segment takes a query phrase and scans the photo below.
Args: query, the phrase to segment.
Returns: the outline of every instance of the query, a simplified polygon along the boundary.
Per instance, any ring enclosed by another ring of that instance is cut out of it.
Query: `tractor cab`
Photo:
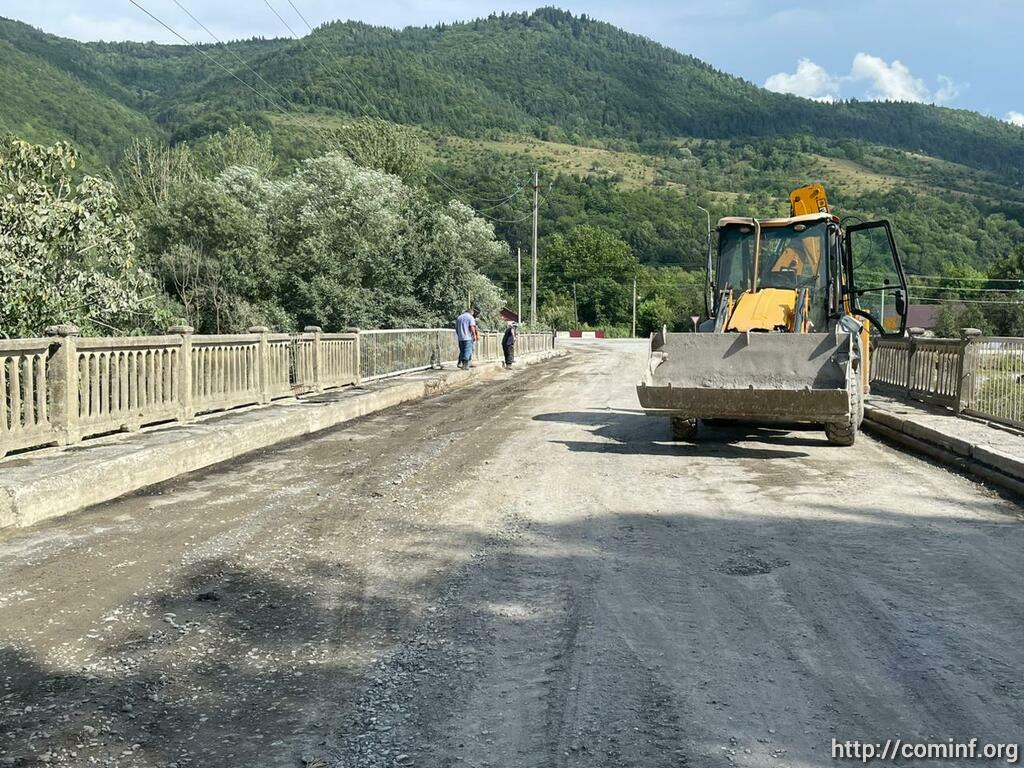
[[[832,214],[823,188],[816,184],[791,193],[791,217],[762,220],[730,216],[719,221],[718,258],[713,278],[709,276],[710,293],[718,295],[711,308],[715,322],[707,329],[719,332],[775,332],[798,333],[824,332],[844,315],[856,316],[869,330],[882,335],[903,335],[905,327],[907,283],[888,221],[860,223],[843,228],[838,217]]]
[[[747,218],[724,218],[719,223],[719,249],[716,276],[722,293],[714,314],[724,320],[720,330],[728,332],[808,332],[825,328],[828,311],[828,278],[834,271],[827,262],[835,256],[829,246],[829,227],[838,228],[831,214],[820,213],[783,219],[758,220]]]

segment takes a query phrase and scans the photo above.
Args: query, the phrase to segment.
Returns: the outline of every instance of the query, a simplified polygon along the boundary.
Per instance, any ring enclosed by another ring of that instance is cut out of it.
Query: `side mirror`
[[[897,314],[901,317],[905,316],[907,311],[906,294],[901,288],[895,292],[895,305]]]

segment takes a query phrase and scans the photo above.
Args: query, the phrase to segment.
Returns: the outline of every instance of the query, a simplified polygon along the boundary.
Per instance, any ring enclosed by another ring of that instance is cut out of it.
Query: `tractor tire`
[[[672,417],[671,421],[673,440],[683,442],[691,442],[696,440],[698,429],[698,424],[697,419],[690,419],[679,417]]]
[[[827,439],[830,444],[838,446],[851,446],[855,444],[856,436],[864,417],[864,397],[861,379],[860,367],[851,366],[848,388],[850,407],[849,421],[826,423],[824,426]]]
[[[851,446],[855,444],[858,427],[854,420],[851,419],[848,423],[825,423],[825,433],[828,441],[831,445],[842,446]]]

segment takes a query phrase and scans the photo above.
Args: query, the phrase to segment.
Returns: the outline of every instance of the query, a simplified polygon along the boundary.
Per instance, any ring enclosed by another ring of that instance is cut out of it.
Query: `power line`
[[[990,282],[1005,282],[1024,283],[1024,279],[1004,278],[974,277],[957,277],[934,275],[907,275],[908,279],[915,280],[961,281]]]
[[[229,47],[187,8],[178,0],[173,0],[176,6],[180,9],[194,22],[199,26],[212,38],[218,43],[225,47],[223,49],[229,53],[247,69],[276,94],[286,103],[294,109],[299,109],[291,101],[272,84],[266,80],[263,76],[246,62],[239,54]]]
[[[288,30],[292,37],[298,40],[300,39],[298,35],[276,9],[268,0],[264,0],[266,5]]]
[[[351,76],[345,67],[339,67],[340,71],[351,84],[354,90],[381,121],[388,122]],[[457,190],[431,168],[427,168],[427,173],[458,197],[468,197],[471,201],[473,198]],[[286,0],[290,6],[306,26],[312,36],[314,28],[301,12],[293,0]],[[268,0],[264,1],[299,41],[306,48],[304,41],[295,34],[291,28],[277,12]],[[513,221],[501,221],[487,216],[469,202],[467,204],[475,213],[498,223],[518,223]],[[338,57],[331,54],[321,43],[320,47],[324,54],[333,58],[338,64]],[[477,199],[481,202],[496,203],[504,200],[487,200]],[[319,60],[322,67],[324,67],[323,61]]]
[[[486,198],[475,196],[466,191],[461,191],[456,188],[440,177],[436,177],[448,190],[459,196],[463,196],[484,203],[496,203],[495,207],[509,200],[518,194],[529,185],[531,180],[529,177],[521,183],[519,187],[506,197],[502,198]],[[489,208],[481,210],[491,210]],[[533,176],[531,171],[530,176]]]
[[[1023,291],[1024,288],[981,288],[958,286],[931,286],[911,285],[909,287],[916,291],[927,291],[931,292],[940,291],[968,292],[975,293],[981,292],[988,293],[1011,293]]]
[[[921,297],[921,303],[944,304],[951,304],[955,305],[964,304],[982,304],[1001,305],[1024,306],[1024,300],[1013,301],[1009,300],[973,299],[950,299],[931,297]]]
[[[219,68],[257,95],[283,114],[288,115],[287,111],[271,97],[240,78],[233,72],[195,43],[189,40],[168,24],[164,22],[134,0],[129,0],[138,8],[192,48],[211,61]],[[277,94],[283,101],[297,111],[301,110],[255,70],[239,55],[229,48],[204,24],[182,4],[178,0],[174,0],[175,4],[214,39],[220,44],[261,81]],[[312,129],[329,144],[337,142],[337,137],[332,135],[324,127],[313,124]]]
[[[292,0],[287,0],[289,4],[295,12],[307,27],[311,33],[314,31],[312,26],[301,12],[297,7]]]
[[[478,211],[474,211],[479,215],[495,223],[515,224],[524,222],[533,218],[533,214],[532,212],[519,219],[499,219],[482,214]]]
[[[351,76],[345,67],[340,65],[339,69],[351,85],[357,95],[376,115],[382,121],[387,121]],[[263,0],[266,4],[282,22],[292,35],[305,49],[310,50],[304,39],[297,34],[271,4],[269,0]],[[287,0],[289,4],[306,26],[312,36],[314,29],[292,0]],[[319,44],[320,49],[325,55],[330,56],[338,63],[338,57],[331,55],[323,45]],[[318,58],[322,68],[327,70],[323,60]],[[358,99],[354,99],[358,104]],[[364,114],[368,111],[364,109]]]
[[[248,83],[243,80],[219,61],[210,55],[194,42],[190,41],[144,7],[136,0],[129,0],[133,5],[206,58],[259,97],[265,100],[283,113],[286,113],[284,109],[271,99]]]

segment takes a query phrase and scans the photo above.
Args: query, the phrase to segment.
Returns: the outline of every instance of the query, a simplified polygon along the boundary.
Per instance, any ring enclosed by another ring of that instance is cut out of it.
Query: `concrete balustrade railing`
[[[46,338],[0,340],[0,454],[50,445],[66,446],[95,435],[134,430],[160,422],[186,422],[198,415],[309,394],[412,371],[436,367],[457,358],[457,346],[451,329],[352,330],[342,333],[326,333],[313,325],[296,334],[271,333],[266,327],[252,327],[246,334],[196,335],[189,326],[174,326],[163,336],[82,338],[73,324],[49,327]],[[551,349],[554,341],[549,334],[523,334],[519,336],[517,355]],[[500,334],[483,333],[474,357],[483,361],[501,358]]]
[[[964,413],[1024,429],[1024,338],[985,337],[976,329],[964,328],[959,339],[926,338],[912,331],[911,337],[898,339],[877,339],[873,341],[871,366],[872,386],[875,390],[953,409],[957,413]]]

